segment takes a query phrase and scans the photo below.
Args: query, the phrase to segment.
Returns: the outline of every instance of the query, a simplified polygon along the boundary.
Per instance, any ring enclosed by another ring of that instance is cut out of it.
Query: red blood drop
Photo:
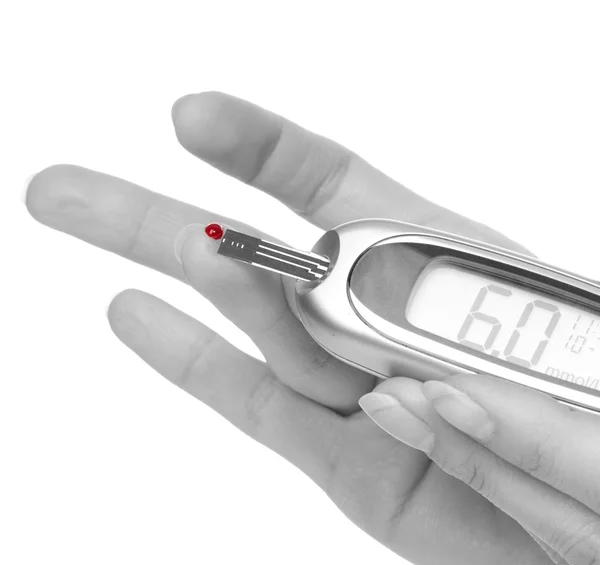
[[[223,230],[222,226],[216,223],[211,223],[205,227],[205,233],[211,238],[217,240],[221,239],[223,235]]]

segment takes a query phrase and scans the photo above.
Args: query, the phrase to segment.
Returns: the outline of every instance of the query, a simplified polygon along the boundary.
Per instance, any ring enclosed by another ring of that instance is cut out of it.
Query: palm
[[[75,167],[63,166],[47,169],[33,179],[26,200],[31,214],[48,225],[186,281],[212,301],[228,317],[254,340],[265,356],[266,364],[248,357],[200,323],[154,297],[138,291],[127,291],[114,298],[108,317],[117,336],[160,373],[225,416],[247,434],[281,454],[307,473],[357,525],[414,563],[547,563],[547,556],[518,524],[465,485],[445,474],[422,454],[392,439],[358,411],[357,399],[374,386],[373,378],[334,359],[312,341],[289,306],[290,287],[272,274],[221,261],[206,249],[208,239],[192,235],[181,248],[182,266],[173,253],[174,238],[183,226],[216,220],[215,215],[109,176]],[[345,149],[258,108],[223,94],[211,93],[183,98],[174,108],[175,131],[186,149],[223,171],[268,192],[324,229],[360,217],[390,217],[429,225],[509,246],[517,246],[494,232],[420,198],[371,167]],[[84,206],[63,205],[75,192],[83,196]],[[210,261],[219,261],[219,269],[210,269]],[[223,218],[230,226],[240,224]]]

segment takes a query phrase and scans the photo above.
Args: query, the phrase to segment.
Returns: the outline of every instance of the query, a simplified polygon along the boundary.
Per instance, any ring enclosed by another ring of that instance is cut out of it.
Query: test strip
[[[306,281],[313,281],[318,280],[326,274],[329,266],[329,260],[325,257],[309,252],[303,252],[277,244],[240,232],[228,228],[223,235],[217,253],[224,256],[261,268],[276,272],[283,275]]]

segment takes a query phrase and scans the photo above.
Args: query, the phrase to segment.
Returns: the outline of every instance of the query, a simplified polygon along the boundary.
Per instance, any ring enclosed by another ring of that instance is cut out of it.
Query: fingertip
[[[187,240],[191,237],[197,232],[205,228],[200,224],[190,224],[179,231],[174,240],[173,250],[176,257],[179,263],[183,265],[182,254],[183,247]]]
[[[120,340],[127,344],[134,340],[140,342],[144,340],[144,333],[149,321],[154,318],[153,312],[157,309],[157,304],[162,303],[159,299],[152,295],[138,289],[129,288],[118,292],[110,301],[106,310],[106,315],[110,326],[113,332]]]
[[[280,136],[281,130],[281,118],[249,102],[218,91],[210,91],[197,94],[186,95],[175,102],[172,109],[172,116],[176,134],[179,141],[185,149],[197,157],[227,174],[245,182],[256,177]]]
[[[40,181],[40,175],[44,174],[45,170],[32,174],[27,181],[22,199],[30,215],[36,219],[38,219],[43,209],[44,196],[43,191],[44,183]]]
[[[21,201],[27,206],[27,195],[29,187],[30,184],[33,179],[37,174],[38,173],[35,173],[28,175],[25,180],[23,188],[21,189],[20,196]]]
[[[46,168],[33,175],[27,185],[24,197],[25,204],[31,216],[42,223],[49,224],[58,216],[63,215],[64,211],[72,206],[87,206],[87,201],[82,191],[78,190],[74,181],[79,167],[63,164],[57,164]]]
[[[141,291],[136,290],[131,288],[118,291],[109,301],[107,308],[106,313],[109,317],[122,308],[126,304],[130,301],[132,296]]]
[[[191,225],[181,231],[175,242],[175,252],[180,261],[184,277],[191,286],[203,294],[209,294],[213,299],[217,290],[222,288],[235,289],[242,279],[240,265],[232,260],[218,255],[217,251],[221,241],[213,239],[206,234],[204,225]]]
[[[209,263],[216,255],[220,242],[208,236],[205,232],[206,226],[199,224],[192,224],[182,229],[175,239],[174,250],[176,256],[182,265],[185,273],[194,272],[200,265]]]
[[[183,147],[192,153],[209,161],[221,154],[228,140],[221,128],[231,110],[232,102],[234,98],[221,92],[213,91],[185,95],[177,100],[173,105],[171,114],[177,137]]]
[[[387,394],[403,393],[405,391],[422,391],[423,383],[414,379],[407,377],[398,376],[386,379],[381,382],[375,387],[375,391]]]
[[[406,407],[419,417],[425,418],[431,410],[430,404],[423,392],[423,383],[414,379],[406,377],[394,377],[385,380],[377,386],[374,390],[376,392],[390,395],[396,398]]]
[[[400,399],[394,395],[378,391],[374,391],[362,396],[359,400],[360,407],[374,422],[390,435],[405,444],[429,454],[433,451],[435,443],[435,435],[424,419],[415,411],[411,405],[406,403],[404,398]]]
[[[175,101],[172,106],[171,114],[174,124],[176,125],[187,118],[194,116],[199,104],[204,102],[208,103],[213,102],[228,96],[227,94],[217,91],[205,91],[198,93],[189,93],[182,96]]]
[[[110,325],[115,333],[129,323],[133,314],[136,310],[135,306],[140,303],[140,301],[146,293],[136,289],[126,289],[120,291],[112,297],[107,306],[106,311],[106,315]]]

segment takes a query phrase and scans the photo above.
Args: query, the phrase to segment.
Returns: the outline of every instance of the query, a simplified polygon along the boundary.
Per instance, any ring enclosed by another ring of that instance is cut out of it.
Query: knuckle
[[[316,346],[306,357],[306,365],[301,368],[301,372],[299,372],[294,376],[299,380],[307,380],[311,381],[323,374],[330,366],[336,362],[335,358],[330,355],[327,351]]]
[[[348,518],[385,544],[394,544],[405,523],[414,519],[414,511],[422,505],[422,499],[418,498],[423,491],[420,486],[430,480],[429,470],[436,468],[430,460],[425,459],[422,471],[416,481],[408,485],[403,481],[397,481],[397,461],[406,455],[407,446],[368,427],[362,426],[361,419],[352,416],[338,419],[339,428],[334,435],[336,439],[331,445],[328,451],[326,465],[327,472],[322,487],[326,494]],[[374,453],[380,453],[384,445],[386,457],[370,457]],[[368,443],[367,454],[362,446]]]
[[[347,470],[347,466],[343,464],[347,456],[348,445],[345,441],[347,434],[338,434],[338,440],[332,444],[328,454],[327,462],[327,477],[323,486],[324,493],[339,506],[341,510],[345,512],[348,502],[347,483],[348,483]]]
[[[247,174],[243,180],[246,184],[253,186],[261,184],[261,178],[269,166],[274,156],[278,153],[285,135],[286,123],[281,117],[276,117],[277,122],[277,126],[274,130],[273,134],[265,142],[261,157],[257,160],[256,167]]]
[[[581,539],[581,538],[574,542],[570,539],[558,551],[570,565],[600,565],[600,554],[597,545],[589,539]]]
[[[285,377],[286,382],[295,384],[313,381],[315,377],[320,377],[329,367],[338,362],[330,353],[321,347],[312,339],[306,339],[306,331],[299,321],[294,318],[290,318],[288,309],[282,313],[277,315],[266,327],[253,330],[253,338],[259,342],[272,341],[274,337],[278,342],[283,343],[288,350],[288,356],[276,364],[278,373]],[[294,362],[290,363],[291,358]]]
[[[313,217],[321,208],[335,197],[341,190],[349,168],[355,157],[352,153],[340,150],[336,147],[325,151],[321,148],[313,150],[316,154],[308,156],[302,168],[305,172],[299,171],[298,175],[303,185],[308,188],[304,191],[294,191],[302,199],[298,202],[292,202],[291,207],[300,216],[308,218]],[[326,163],[322,164],[324,152],[327,156]]]
[[[223,341],[221,337],[216,333],[212,333],[207,337],[202,335],[189,346],[189,352],[183,364],[178,372],[176,372],[172,380],[176,385],[185,390],[189,390],[192,386],[192,382],[197,379],[201,379],[206,374],[211,374],[220,357],[218,351],[222,345]]]
[[[558,476],[559,471],[556,457],[558,449],[551,437],[547,436],[536,441],[527,449],[520,454],[517,465],[523,470],[529,474],[536,477],[542,477],[550,482],[554,483]]]
[[[583,490],[584,494],[582,500],[584,500],[586,505],[594,511],[596,512],[600,512],[600,485],[595,481],[591,484],[586,486]]]
[[[274,336],[287,338],[291,341],[295,336],[290,334],[291,329],[288,323],[289,319],[287,316],[287,306],[280,312],[271,314],[258,321],[258,319],[252,319],[252,333],[253,337],[258,343],[263,342],[270,342]]]
[[[189,346],[189,352],[179,370],[174,372],[170,379],[175,385],[196,396],[200,395],[208,400],[209,405],[219,401],[215,396],[214,381],[227,371],[231,371],[232,366],[237,364],[231,356],[236,356],[237,352],[229,350],[223,355],[223,346],[228,347],[228,343],[217,334],[211,332],[210,336],[201,336]],[[244,423],[244,432],[257,440],[262,434],[263,423],[267,420],[266,415],[273,407],[279,394],[279,389],[270,370],[266,367],[257,374],[253,374],[254,383],[245,390],[239,411],[235,418]],[[244,356],[241,350],[238,355]]]
[[[247,422],[246,433],[258,440],[262,434],[263,424],[266,420],[265,416],[272,408],[275,403],[278,396],[278,388],[275,384],[274,379],[269,370],[264,370],[257,380],[255,384],[249,392],[244,403],[245,421]]]
[[[266,179],[271,176],[270,167],[279,161],[280,156],[288,151],[290,140],[301,148],[301,153],[296,156],[297,164],[287,175],[287,187],[280,197],[293,211],[302,217],[311,217],[324,205],[336,195],[341,187],[351,164],[357,156],[329,139],[321,138],[316,142],[311,140],[307,143],[305,138],[306,132],[298,130],[296,126],[277,116],[278,123],[271,136],[265,142],[263,149],[255,167],[241,178],[245,183],[255,186],[272,183]]]
[[[475,446],[468,449],[465,454],[461,455],[447,453],[439,455],[435,459],[436,463],[447,473],[457,478],[466,484],[471,488],[485,497],[491,500],[495,498],[495,492],[493,478],[491,475],[491,471],[478,447]]]
[[[571,565],[600,565],[600,518],[595,517],[574,528],[557,528],[556,532],[549,541],[551,546]]]
[[[155,212],[161,212],[152,204],[151,199],[146,199],[146,202],[141,202],[138,210],[136,210],[135,216],[127,227],[127,231],[131,230],[129,234],[124,238],[123,248],[120,253],[127,256],[134,256],[136,252],[146,238],[147,226],[151,224],[151,220],[155,217]]]

